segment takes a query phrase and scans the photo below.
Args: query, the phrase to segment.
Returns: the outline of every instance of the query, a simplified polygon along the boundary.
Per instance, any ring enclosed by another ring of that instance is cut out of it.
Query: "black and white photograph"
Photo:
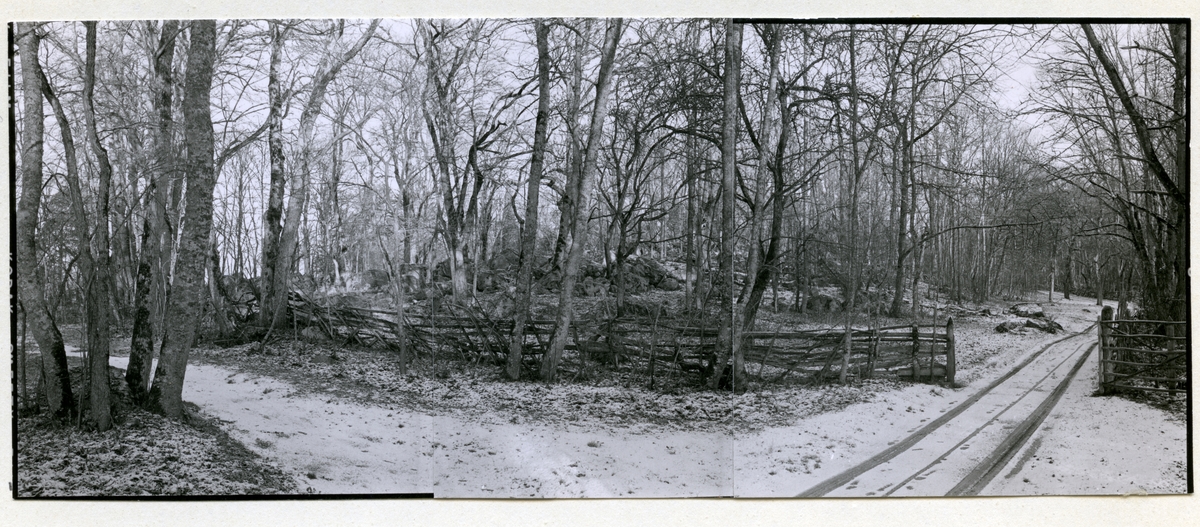
[[[9,241],[13,499],[285,499],[842,498],[1177,495],[1193,493],[1189,173],[1191,19],[1018,19],[486,18],[275,18],[14,21],[9,24]]]

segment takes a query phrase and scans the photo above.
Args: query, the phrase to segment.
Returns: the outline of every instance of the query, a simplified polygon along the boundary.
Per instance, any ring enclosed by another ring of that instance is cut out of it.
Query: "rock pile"
[[[1015,316],[996,326],[995,331],[1001,333],[1022,333],[1026,327],[1053,334],[1063,330],[1062,326],[1047,316],[1040,304],[1029,303],[1015,304],[1008,309],[1009,313]]]

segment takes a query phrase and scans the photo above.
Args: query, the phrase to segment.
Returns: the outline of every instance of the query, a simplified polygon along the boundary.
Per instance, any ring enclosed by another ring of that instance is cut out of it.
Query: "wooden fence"
[[[849,332],[850,343],[849,374],[862,378],[870,378],[880,374],[897,376],[914,380],[953,384],[956,367],[952,318],[944,325],[911,325],[853,330]],[[615,322],[578,346],[591,357],[614,362],[630,356],[669,363],[687,371],[706,369],[716,347],[717,330],[656,324],[643,321]],[[819,329],[804,331],[778,332],[755,331],[743,334],[745,359],[752,370],[756,365],[760,379],[772,376],[776,382],[792,374],[810,377],[813,381],[839,377],[848,333],[842,329]]]
[[[867,329],[839,330],[781,333],[755,332],[747,335],[746,361],[765,366],[770,366],[786,371],[805,371],[818,378],[839,377],[846,348],[846,339],[850,338],[850,357],[846,362],[849,374],[864,378],[871,378],[881,374],[898,376],[916,381],[940,382],[948,386],[953,386],[956,372],[956,361],[953,318],[948,318],[946,325],[906,325]]]
[[[1187,392],[1190,388],[1189,370],[1187,362],[1187,339],[1188,327],[1186,322],[1141,320],[1114,320],[1112,307],[1104,307],[1099,323],[1099,348],[1100,393],[1105,394],[1128,390],[1163,392],[1171,394]]]
[[[777,382],[790,375],[806,376],[814,382],[839,377],[848,337],[851,341],[847,374],[864,379],[884,375],[953,385],[956,367],[953,320],[948,318],[945,325],[910,325],[863,329],[826,329],[784,332],[755,331],[743,334],[746,363],[762,378],[770,377]],[[717,329],[681,326],[647,317],[628,317],[598,321],[576,321],[567,350],[576,352],[581,358],[604,363],[641,362],[653,369],[658,365],[704,375],[711,374],[716,353]],[[469,308],[451,308],[450,315],[412,315],[404,317],[411,350],[417,353],[454,353],[473,360],[491,359],[500,362],[506,359],[513,320],[494,319]],[[317,327],[328,336],[341,341],[374,346],[395,347],[395,312],[343,306],[326,306],[294,297],[290,305],[302,324]],[[554,328],[553,320],[530,320],[526,325],[525,357],[533,366],[548,347]]]

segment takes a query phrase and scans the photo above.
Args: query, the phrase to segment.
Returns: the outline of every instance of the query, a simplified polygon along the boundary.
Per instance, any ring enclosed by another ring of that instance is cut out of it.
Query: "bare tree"
[[[536,258],[539,197],[545,154],[550,107],[550,54],[548,40],[550,29],[545,20],[538,19],[535,23],[536,43],[538,51],[538,103],[526,198],[525,216],[521,231],[520,260],[517,280],[516,301],[514,309],[514,324],[506,371],[510,379],[519,380],[525,336],[525,326],[529,316],[533,284],[532,273]]]
[[[1140,261],[1140,272],[1132,277],[1140,283],[1140,304],[1146,316],[1160,320],[1181,319],[1186,317],[1188,212],[1186,75],[1187,51],[1185,31],[1173,23],[1126,26],[1065,26],[1051,29],[1058,52],[1043,59],[1034,105],[1056,132],[1047,148],[1060,161],[1047,163],[1046,169],[1101,207],[1107,221],[1088,222],[1077,227],[1081,264],[1092,253],[1098,256],[1092,266],[1067,267],[1070,274],[1079,269],[1081,289],[1097,295],[1119,266],[1106,264],[1107,257],[1125,247]]]
[[[199,318],[203,310],[205,295],[204,279],[213,209],[213,188],[215,183],[213,126],[209,107],[216,50],[215,21],[193,21],[189,25],[190,39],[182,108],[187,141],[186,174],[187,193],[183,227],[172,286],[172,298],[167,310],[166,335],[149,397],[151,406],[170,418],[179,418],[183,416],[182,391],[189,353],[194,341]]]
[[[573,227],[569,233],[567,244],[568,250],[564,267],[554,334],[549,349],[544,353],[540,374],[544,381],[556,381],[558,366],[569,335],[573,314],[573,299],[575,282],[583,255],[587,232],[586,228],[591,212],[591,199],[587,190],[592,187],[595,176],[597,161],[612,82],[612,72],[617,48],[621,38],[623,19],[608,20],[596,84],[597,88],[581,170],[578,185],[581,190],[573,207],[574,216]]]
[[[154,131],[154,168],[147,174],[148,182],[143,201],[144,218],[135,282],[134,315],[131,333],[130,356],[125,378],[135,402],[144,402],[149,389],[154,347],[152,309],[158,284],[166,281],[163,269],[164,251],[163,240],[169,238],[165,220],[166,192],[174,163],[172,129],[172,100],[175,89],[173,78],[173,57],[180,26],[179,21],[164,21],[159,35],[158,44],[151,58],[154,81],[153,105],[157,119]]]
[[[262,267],[262,287],[259,320],[261,325],[270,326],[274,320],[274,309],[267,309],[268,302],[274,302],[277,295],[275,291],[277,264],[279,258],[282,213],[286,179],[282,121],[284,112],[285,96],[280,86],[279,76],[283,49],[289,26],[276,22],[270,22],[269,31],[271,39],[268,78],[269,113],[267,119],[270,172],[269,195],[263,216]]]
[[[480,215],[488,204],[480,205],[494,189],[490,186],[497,163],[505,157],[494,152],[494,148],[514,124],[509,115],[523,97],[530,82],[514,87],[501,80],[502,73],[494,69],[492,59],[499,48],[497,23],[480,20],[459,21],[422,21],[417,26],[418,44],[416,58],[425,66],[425,80],[421,105],[436,168],[436,184],[441,197],[442,219],[439,229],[446,248],[448,269],[455,301],[460,303],[474,297],[475,290],[468,285],[468,259],[483,253],[482,244],[486,223]],[[471,261],[477,273],[483,262]]]
[[[274,271],[270,291],[273,296],[263,300],[263,310],[269,309],[272,314],[272,327],[280,327],[284,322],[287,312],[287,300],[290,287],[292,270],[296,264],[299,247],[300,226],[307,197],[311,166],[315,147],[315,122],[321,112],[328,87],[343,67],[358,54],[372,37],[380,21],[376,18],[368,26],[355,44],[341,54],[328,54],[323,57],[311,84],[309,97],[302,111],[299,125],[301,149],[296,172],[291,178],[291,185],[287,208],[279,241],[279,252]]]
[[[742,370],[743,353],[739,335],[741,327],[733,306],[735,233],[735,193],[737,124],[738,120],[737,107],[741,74],[742,34],[743,25],[730,19],[725,21],[725,57],[722,128],[721,246],[719,258],[719,273],[716,288],[719,299],[720,319],[718,333],[715,371],[710,381],[712,389],[718,388],[731,355],[734,361],[733,376],[738,376]],[[735,391],[740,379],[732,378]]]
[[[1186,298],[1188,290],[1186,264],[1188,251],[1187,238],[1188,192],[1186,115],[1188,45],[1186,28],[1181,24],[1174,24],[1167,28],[1169,51],[1153,50],[1166,58],[1171,68],[1172,76],[1169,89],[1171,93],[1170,115],[1166,120],[1169,124],[1163,127],[1174,135],[1174,143],[1167,142],[1167,148],[1174,151],[1175,166],[1169,171],[1156,151],[1155,142],[1145,117],[1134,101],[1120,74],[1089,23],[1081,25],[1088,42],[1120,102],[1126,117],[1132,125],[1142,154],[1141,160],[1173,203],[1168,216],[1172,226],[1170,239],[1166,241],[1167,273],[1154,273],[1163,279],[1151,287],[1150,295],[1161,297],[1152,307],[1177,320],[1185,320],[1187,315]]]
[[[88,139],[92,150],[98,161],[99,177],[96,222],[93,229],[94,258],[90,269],[91,277],[88,284],[87,322],[88,330],[88,351],[90,378],[89,395],[91,416],[98,430],[105,431],[112,427],[109,396],[110,389],[108,372],[111,331],[109,317],[110,284],[109,195],[113,172],[107,149],[101,143],[97,129],[94,99],[97,22],[84,22],[86,29],[86,51],[83,102]]]
[[[41,68],[38,55],[40,40],[38,24],[22,23],[16,26],[21,64],[24,116],[23,121],[21,163],[21,195],[16,214],[17,239],[16,250],[18,285],[21,301],[41,354],[41,366],[49,412],[57,416],[67,416],[75,410],[63,338],[45,301],[42,282],[38,275],[36,232],[43,188],[43,153],[44,115]]]

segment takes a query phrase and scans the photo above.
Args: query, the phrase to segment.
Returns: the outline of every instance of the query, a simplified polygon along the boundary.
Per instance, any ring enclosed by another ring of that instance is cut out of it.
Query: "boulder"
[[[1045,316],[1044,310],[1039,304],[1031,303],[1022,303],[1011,306],[1008,312],[1021,317],[1030,318],[1041,318]]]
[[[585,278],[589,277],[594,278],[602,278],[607,275],[605,266],[595,262],[584,261],[586,262],[581,262],[578,272],[578,278]]]
[[[667,291],[676,291],[682,288],[678,280],[673,277],[666,277],[657,284],[660,289]]]
[[[370,291],[378,291],[389,285],[391,281],[390,275],[385,271],[377,269],[370,269],[362,272],[362,278]]]
[[[227,297],[230,302],[236,304],[248,304],[256,300],[259,294],[255,286],[254,282],[237,273],[237,274],[222,276],[221,282]]]
[[[841,300],[822,293],[817,293],[805,299],[806,307],[807,311],[818,311],[831,312],[841,310]]]
[[[1053,334],[1064,329],[1062,326],[1056,322],[1047,318],[1031,318],[1026,320],[1024,326],[1027,327],[1037,329],[1044,332]]]
[[[670,291],[674,291],[681,288],[682,277],[675,275],[667,266],[655,259],[644,256],[630,258],[625,265],[627,280],[635,282],[639,293],[654,288]]]
[[[518,249],[507,247],[502,249],[492,257],[491,267],[495,269],[500,269],[517,270],[520,264],[520,254]]]
[[[999,333],[1009,333],[1020,332],[1020,330],[1026,326],[1022,320],[1011,319],[1003,322],[997,326],[996,325],[995,331]]]
[[[576,294],[583,296],[600,297],[604,296],[608,288],[607,282],[601,278],[592,277],[588,276],[583,278],[576,283]]]
[[[649,290],[651,286],[650,282],[644,275],[627,275],[625,285],[627,294],[640,294]]]
[[[452,280],[451,268],[449,258],[438,262],[434,267],[430,276],[430,280],[440,282]],[[462,265],[462,269],[465,277],[468,282],[472,281],[474,270],[474,264],[469,260],[465,260]]]
[[[327,341],[326,334],[318,328],[314,326],[310,326],[303,329],[300,334],[302,338],[311,342],[315,342],[317,343]]]

